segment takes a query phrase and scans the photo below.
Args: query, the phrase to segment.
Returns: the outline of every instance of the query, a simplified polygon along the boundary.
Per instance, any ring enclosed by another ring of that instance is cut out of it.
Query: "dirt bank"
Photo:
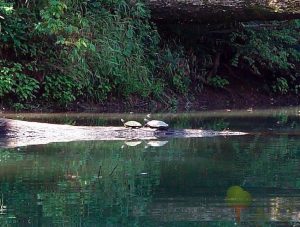
[[[144,100],[137,97],[128,100],[114,99],[106,100],[108,101],[101,103],[90,103],[79,101],[65,108],[63,108],[52,105],[43,106],[43,104],[39,104],[38,106],[32,105],[32,107],[26,111],[30,112],[60,112],[64,111],[87,112],[107,112],[111,113],[126,112],[148,112],[150,111],[155,112],[184,111],[220,110],[221,109],[247,109],[251,108],[256,109],[261,109],[279,107],[288,107],[300,105],[300,97],[294,94],[281,95],[275,94],[268,94],[265,92],[258,91],[252,87],[246,87],[239,85],[235,85],[224,89],[207,87],[199,94],[187,95],[186,97],[182,96],[175,96],[170,100],[166,101],[148,100]],[[1,106],[1,112],[12,112],[16,111],[12,107],[6,106]]]
[[[166,103],[161,101],[147,100],[142,100],[137,98],[126,101],[112,100],[102,104],[80,104],[72,106],[72,110],[82,111],[117,112],[131,111],[136,112],[147,112],[152,111],[156,112],[177,111],[196,111],[209,110],[232,109],[247,109],[251,108],[256,109],[261,109],[279,107],[288,107],[300,105],[300,100],[298,96],[294,94],[281,95],[269,94],[259,91],[253,88],[233,86],[225,89],[205,88],[201,93],[192,95],[186,97],[178,96],[174,98],[173,102]]]

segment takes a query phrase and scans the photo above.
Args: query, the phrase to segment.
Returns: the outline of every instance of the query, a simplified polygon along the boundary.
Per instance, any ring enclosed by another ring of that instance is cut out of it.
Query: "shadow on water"
[[[277,135],[260,133],[239,137],[221,137],[189,139],[174,139],[162,141],[129,141],[105,142],[97,141],[83,142],[57,143],[11,149],[0,149],[0,226],[7,226],[129,226],[290,226],[299,226],[300,219],[300,139],[294,132],[298,129],[299,120],[294,115],[285,117],[275,114],[274,116],[234,117],[229,115],[200,117],[184,115],[162,115],[177,127],[185,126],[200,127],[221,127],[264,131],[275,122],[277,126],[274,130],[286,133]]]

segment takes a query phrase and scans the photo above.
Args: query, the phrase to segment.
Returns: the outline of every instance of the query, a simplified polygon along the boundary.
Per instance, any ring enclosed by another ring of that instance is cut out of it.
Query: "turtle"
[[[136,121],[129,121],[125,122],[124,119],[122,119],[120,120],[124,123],[124,127],[129,128],[141,128],[142,126],[142,124]]]
[[[151,120],[149,121],[148,119],[144,119],[144,121],[147,123],[143,126],[146,127],[155,128],[157,129],[164,130],[168,129],[169,125],[166,123],[162,121],[158,120]]]

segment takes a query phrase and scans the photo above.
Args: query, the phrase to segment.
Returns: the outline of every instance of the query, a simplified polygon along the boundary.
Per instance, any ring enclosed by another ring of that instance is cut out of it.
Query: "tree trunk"
[[[300,18],[300,0],[146,0],[146,4],[150,7],[152,13],[152,17],[155,22],[166,23],[217,23],[229,21],[241,21],[264,20],[284,20]]]
[[[96,140],[105,140],[109,141],[116,140],[121,141],[132,140],[137,142],[140,141],[153,140],[159,143],[159,139],[176,138],[187,138],[221,136],[246,135],[247,133],[242,132],[224,131],[218,131],[195,129],[179,129],[159,130],[147,128],[134,129],[130,129],[123,127],[79,126],[64,125],[43,123],[14,120],[0,118],[0,147],[8,148],[33,145],[44,144],[56,142],[83,141]]]

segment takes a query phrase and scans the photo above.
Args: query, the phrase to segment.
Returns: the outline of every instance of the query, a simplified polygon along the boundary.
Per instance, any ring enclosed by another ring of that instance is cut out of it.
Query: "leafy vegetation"
[[[222,88],[229,84],[228,80],[227,80],[216,75],[217,76],[212,77],[208,79],[208,83],[213,86],[217,88]]]
[[[23,73],[23,69],[22,65],[18,63],[14,63],[11,67],[7,67],[7,65],[3,64],[0,69],[0,96],[4,97],[8,94],[13,95],[15,96],[16,100],[21,101],[31,100],[35,98],[35,94],[37,90],[39,87],[38,81],[34,78],[28,77]],[[0,61],[0,64],[4,62]]]
[[[282,94],[285,94],[290,91],[296,91],[300,82],[299,73],[300,51],[299,52],[300,45],[299,41],[300,25],[300,21],[298,20],[288,22],[272,22],[266,25],[271,26],[269,27],[258,26],[253,28],[246,28],[238,32],[232,33],[231,37],[232,45],[235,50],[235,55],[232,60],[232,65],[236,67],[245,68],[254,75],[262,77],[265,79],[266,83],[274,92],[278,92]]]
[[[60,0],[22,1],[0,0],[0,67],[0,96],[2,104],[17,104],[19,109],[29,103],[52,103],[64,107],[77,101],[90,102],[101,102],[115,98],[126,99],[132,98],[147,99],[158,99],[167,103],[175,103],[176,97],[202,91],[207,86],[221,89],[230,86],[234,74],[254,75],[262,80],[263,88],[270,92],[285,94],[291,92],[298,93],[300,85],[299,76],[299,20],[287,22],[272,22],[264,26],[257,24],[253,26],[234,26],[231,33],[218,35],[206,30],[199,36],[190,36],[185,40],[181,37],[161,39],[154,24],[150,20],[150,12],[142,1],[82,0]],[[251,77],[238,75],[244,81],[251,80]]]
[[[2,31],[1,40],[1,54],[6,60],[3,64],[7,70],[0,75],[4,77],[11,76],[12,71],[17,71],[11,66],[14,61],[20,70],[29,80],[34,79],[39,80],[39,91],[34,83],[29,83],[31,93],[22,94],[21,99],[34,97],[34,92],[40,92],[45,100],[57,101],[61,104],[65,105],[79,98],[96,102],[104,100],[110,96],[128,97],[132,95],[140,95],[144,97],[155,95],[162,92],[160,80],[156,80],[153,72],[155,67],[154,58],[158,47],[159,37],[154,27],[149,21],[149,13],[143,4],[139,2],[132,6],[125,1],[95,1],[91,2],[83,1],[68,1],[50,0],[40,4],[27,5],[23,4],[15,4],[1,1],[1,14],[5,19],[1,26]],[[1,89],[1,97],[5,94],[10,98],[15,91],[10,83],[3,81]],[[29,71],[25,66],[35,64],[34,72]],[[26,20],[32,16],[31,21]]]

